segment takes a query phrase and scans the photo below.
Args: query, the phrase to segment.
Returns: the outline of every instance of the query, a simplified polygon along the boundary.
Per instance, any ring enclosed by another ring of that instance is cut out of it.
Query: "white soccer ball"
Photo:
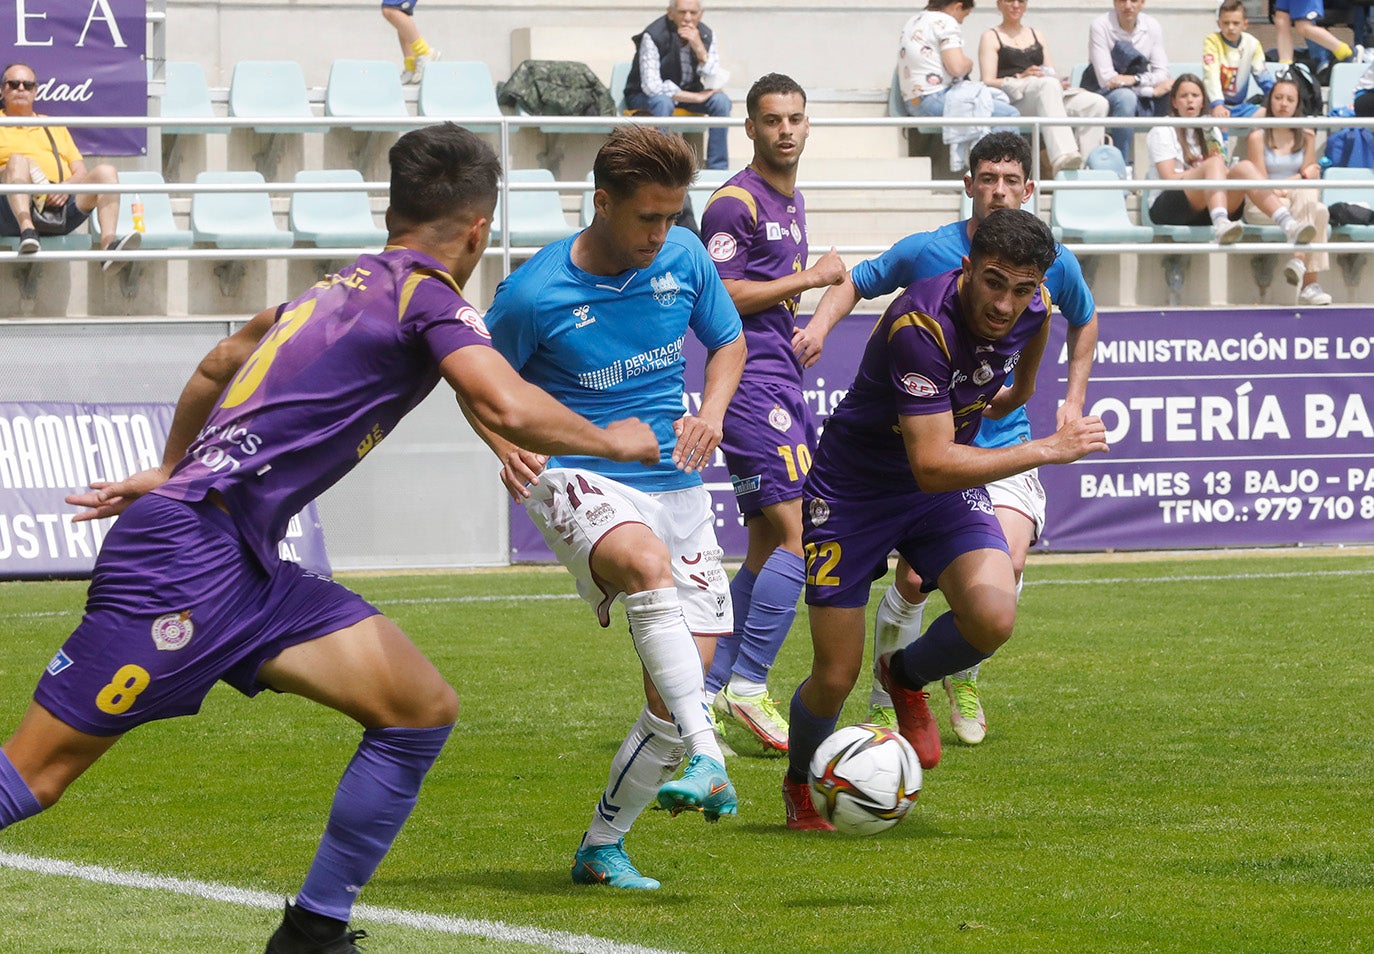
[[[853,834],[874,834],[896,825],[908,812],[918,797],[922,780],[920,763],[913,747],[894,730],[871,724],[860,724],[842,728],[824,740],[813,755],[808,769],[813,803],[819,814],[841,831]]]

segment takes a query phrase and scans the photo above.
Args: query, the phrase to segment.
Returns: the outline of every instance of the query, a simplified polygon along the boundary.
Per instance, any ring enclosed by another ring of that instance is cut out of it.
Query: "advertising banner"
[[[0,578],[89,575],[101,544],[115,519],[72,522],[77,509],[65,502],[66,495],[84,491],[92,481],[114,481],[160,463],[174,409],[172,404],[0,403]],[[313,503],[292,521],[278,554],[326,576],[330,570],[320,523]]]
[[[142,0],[17,0],[0,14],[0,56],[5,64],[21,62],[31,67],[39,84],[34,105],[35,113],[52,116],[147,116],[146,3]],[[147,128],[71,128],[73,138],[84,156],[138,155],[147,153]]]

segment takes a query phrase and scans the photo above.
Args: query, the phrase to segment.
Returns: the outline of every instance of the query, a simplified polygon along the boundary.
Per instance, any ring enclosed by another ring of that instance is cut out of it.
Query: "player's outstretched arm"
[[[1018,474],[1045,464],[1070,463],[1090,453],[1109,451],[1104,426],[1098,417],[1083,417],[1067,424],[1052,436],[1006,447],[986,448],[956,443],[954,421],[951,412],[925,415],[901,415],[899,420],[909,464],[921,490],[932,493],[967,489]]]
[[[249,358],[275,321],[277,308],[263,310],[236,332],[220,341],[201,361],[180,395],[174,414],[161,464],[116,482],[92,482],[90,492],[66,496],[67,504],[85,508],[72,518],[74,522],[115,516],[122,512],[136,499],[164,483],[201,429],[226,387]]]
[[[672,455],[673,463],[682,471],[690,473],[703,467],[708,463],[723,437],[723,417],[741,379],[747,353],[745,339],[742,332],[731,342],[709,352],[704,369],[703,399],[697,415],[686,414],[674,422],[674,430],[677,438]]]
[[[792,344],[794,352],[804,368],[809,368],[818,360],[822,353],[825,339],[836,324],[852,312],[862,298],[847,271],[839,279],[828,287],[809,323],[794,333]]]
[[[741,315],[756,314],[808,290],[837,284],[848,275],[843,260],[834,246],[809,268],[767,281],[753,281],[741,279],[724,279],[723,283],[737,310]]]

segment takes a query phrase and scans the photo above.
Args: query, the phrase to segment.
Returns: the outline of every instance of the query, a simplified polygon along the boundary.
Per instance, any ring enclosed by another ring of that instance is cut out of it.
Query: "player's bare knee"
[[[621,575],[621,582],[626,593],[634,593],[674,586],[670,560],[666,546],[655,539],[655,545],[636,550],[626,554],[622,557],[617,568]]]

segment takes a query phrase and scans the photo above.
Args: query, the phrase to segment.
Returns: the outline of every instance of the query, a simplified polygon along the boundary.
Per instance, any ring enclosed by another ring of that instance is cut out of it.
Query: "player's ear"
[[[744,127],[747,138],[752,141],[755,139],[756,128],[752,118],[746,117],[746,121]]]
[[[965,280],[971,280],[973,272],[971,258],[965,254],[962,258],[961,265],[962,275]]]
[[[596,215],[609,217],[609,210],[611,199],[609,192],[604,189],[596,189],[593,195],[593,206]]]
[[[1021,204],[1023,205],[1028,201],[1029,201],[1036,188],[1036,184],[1033,180],[1027,179]]]
[[[972,192],[973,178],[971,172],[967,172],[964,176],[964,190],[967,197],[971,198],[973,197]]]

